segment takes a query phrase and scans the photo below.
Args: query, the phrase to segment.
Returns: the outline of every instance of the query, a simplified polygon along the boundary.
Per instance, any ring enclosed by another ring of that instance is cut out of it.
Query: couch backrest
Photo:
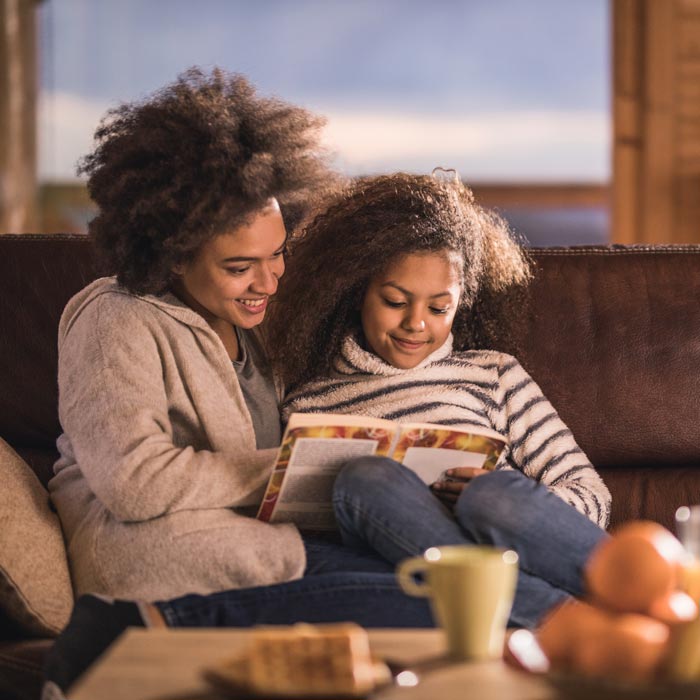
[[[0,235],[0,435],[26,459],[45,484],[51,474],[51,466],[56,456],[55,441],[60,432],[57,411],[57,328],[61,313],[68,299],[95,277],[92,247],[87,237],[78,235]]]
[[[538,271],[530,290],[529,306],[521,317],[513,320],[513,331],[523,345],[519,360],[534,376],[597,467],[662,467],[700,466],[700,246],[610,247],[545,248],[534,252]]]
[[[633,517],[651,517],[669,525],[675,505],[700,501],[700,246],[654,247],[623,247],[615,246],[532,250],[538,271],[522,313],[512,320],[512,333],[521,341],[520,359],[548,396],[613,491],[613,520],[618,522]],[[44,483],[48,480],[60,428],[57,417],[56,342],[58,319],[67,300],[96,276],[90,240],[77,235],[0,235],[0,433],[35,469]]]

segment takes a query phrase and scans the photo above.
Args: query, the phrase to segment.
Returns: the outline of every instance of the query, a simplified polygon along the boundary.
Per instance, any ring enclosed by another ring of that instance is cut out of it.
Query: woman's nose
[[[260,266],[258,274],[254,280],[253,291],[257,293],[272,295],[276,292],[278,284],[278,276],[274,271],[271,266],[264,262]]]

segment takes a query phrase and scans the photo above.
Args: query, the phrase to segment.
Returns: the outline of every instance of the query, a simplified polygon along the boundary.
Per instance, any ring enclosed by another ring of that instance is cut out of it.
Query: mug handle
[[[428,583],[426,582],[420,584],[415,581],[414,575],[418,573],[425,573],[426,567],[426,560],[422,557],[414,557],[400,562],[396,573],[399,584],[405,593],[415,596],[424,597],[430,596],[430,589]]]

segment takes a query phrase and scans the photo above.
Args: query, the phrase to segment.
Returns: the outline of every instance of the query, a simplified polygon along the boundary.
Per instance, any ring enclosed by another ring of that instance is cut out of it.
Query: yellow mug
[[[402,589],[409,595],[429,597],[434,617],[445,632],[449,654],[457,660],[481,660],[501,658],[506,628],[516,588],[518,568],[518,556],[516,552],[487,546],[457,546],[431,547],[420,557],[413,557],[400,563],[397,570],[397,578]],[[414,577],[422,573],[423,581],[419,583]]]

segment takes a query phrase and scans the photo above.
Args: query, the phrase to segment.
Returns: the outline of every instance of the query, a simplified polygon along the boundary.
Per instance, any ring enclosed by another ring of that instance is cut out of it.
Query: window
[[[75,183],[75,161],[90,149],[92,132],[106,109],[122,101],[141,97],[171,80],[190,65],[219,66],[246,74],[263,93],[275,94],[328,116],[326,139],[337,154],[336,165],[351,175],[398,170],[429,172],[436,165],[455,167],[486,204],[500,208],[516,229],[536,245],[607,241],[607,185],[610,178],[609,35],[607,0],[431,0],[260,0],[120,0],[46,0],[39,9],[43,67],[40,106],[40,178],[48,185],[43,198],[60,223],[80,229],[89,213]],[[74,198],[60,211],[70,190]]]

